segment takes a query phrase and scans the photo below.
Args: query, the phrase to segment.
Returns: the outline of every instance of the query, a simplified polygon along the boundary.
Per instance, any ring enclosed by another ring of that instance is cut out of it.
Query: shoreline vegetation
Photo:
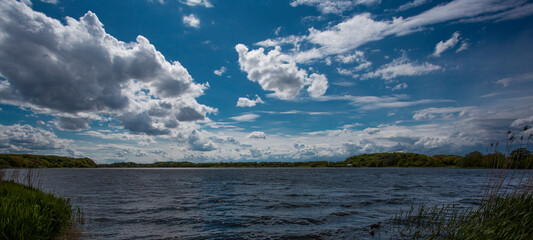
[[[291,162],[229,162],[207,163],[177,162],[162,162],[146,163],[120,162],[108,164],[97,164],[92,160],[88,158],[75,158],[47,155],[15,154],[0,154],[0,169],[5,168],[266,168],[275,168],[279,167],[284,168],[329,168],[386,167],[392,168],[397,167],[402,168],[406,167],[429,168],[435,167],[446,168],[508,168],[507,162],[511,161],[515,164],[511,168],[521,169],[532,168],[533,164],[533,153],[525,148],[518,148],[507,154],[500,153],[496,151],[488,154],[483,154],[477,151],[469,153],[464,156],[454,155],[436,155],[430,156],[422,154],[398,152],[365,154],[350,157],[343,161],[313,161]],[[512,159],[521,159],[521,161],[512,161]]]
[[[525,132],[530,128],[526,127],[517,142],[514,136],[509,137],[504,154],[498,153],[497,146],[491,145],[496,155],[489,158],[487,163],[492,166],[488,171],[483,192],[476,207],[466,208],[453,204],[429,206],[425,205],[416,206],[412,205],[409,210],[402,210],[391,219],[394,224],[395,237],[399,239],[510,239],[525,240],[533,239],[533,180],[533,173],[529,170],[532,166],[531,154],[527,149],[532,137],[532,133],[525,139]],[[515,170],[520,167],[523,170]]]
[[[50,193],[45,193],[38,188],[39,182],[39,176],[30,169],[21,170],[17,169],[10,172],[10,176],[0,168],[0,217],[0,239],[41,239],[72,240],[81,238],[81,226],[83,223],[83,214],[80,209],[74,210],[71,205],[69,199],[58,197]]]

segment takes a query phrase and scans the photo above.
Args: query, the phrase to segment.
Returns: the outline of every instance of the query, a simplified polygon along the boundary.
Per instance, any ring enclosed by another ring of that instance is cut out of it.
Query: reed
[[[533,175],[531,170],[531,156],[527,150],[530,146],[531,134],[527,135],[529,127],[525,127],[517,136],[508,131],[509,137],[505,145],[503,154],[498,151],[498,143],[492,145],[491,164],[493,168],[489,169],[485,182],[485,186],[479,199],[479,205],[474,208],[466,208],[452,204],[437,206],[413,206],[408,210],[402,210],[391,219],[395,222],[394,233],[394,239],[533,239],[533,199]]]
[[[44,193],[36,187],[40,184],[38,172],[29,169],[21,170],[17,169],[9,172],[0,170],[0,239],[81,239],[81,227],[83,216],[81,210],[73,211],[68,199],[57,197],[49,193]]]

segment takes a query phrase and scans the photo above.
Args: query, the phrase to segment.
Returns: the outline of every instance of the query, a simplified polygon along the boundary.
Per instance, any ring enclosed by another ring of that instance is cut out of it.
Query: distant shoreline
[[[524,169],[533,167],[533,154],[524,148],[519,148],[507,155],[500,153],[493,153],[484,155],[476,151],[463,156],[453,155],[436,155],[430,156],[422,154],[397,152],[365,154],[350,157],[343,161],[313,161],[291,162],[228,162],[206,163],[180,162],[162,162],[146,163],[120,162],[108,164],[96,164],[92,159],[86,158],[75,158],[47,155],[15,154],[0,154],[0,169],[15,168],[197,168],[201,169],[212,168],[446,168],[469,169],[510,168]],[[507,165],[509,159],[522,159],[519,161],[514,161],[512,166]]]

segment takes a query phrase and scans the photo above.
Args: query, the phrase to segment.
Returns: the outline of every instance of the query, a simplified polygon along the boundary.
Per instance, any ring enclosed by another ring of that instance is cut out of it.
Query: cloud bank
[[[65,19],[66,24],[35,11],[25,4],[15,1],[8,0],[0,2],[0,73],[6,78],[0,81],[0,103],[29,108],[36,112],[48,114],[58,117],[57,128],[67,130],[75,130],[88,129],[91,120],[104,120],[110,116],[118,119],[124,128],[138,134],[159,135],[168,134],[172,131],[165,127],[165,123],[198,121],[204,119],[206,114],[217,110],[199,103],[194,99],[204,94],[207,84],[196,84],[185,68],[177,61],[169,62],[144,36],[138,36],[135,42],[126,43],[117,39],[106,32],[95,13],[88,12],[78,20],[69,17]]]

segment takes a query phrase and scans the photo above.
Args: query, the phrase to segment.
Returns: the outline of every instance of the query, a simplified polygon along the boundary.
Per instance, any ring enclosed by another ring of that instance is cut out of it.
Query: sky
[[[476,150],[486,153],[490,143],[505,142],[508,130],[517,135],[526,125],[533,126],[533,2],[524,0],[457,0],[447,1],[425,0],[276,0],[254,1],[186,0],[116,0],[112,1],[40,0],[0,0],[0,153],[49,154],[91,158],[98,163],[174,161],[210,162],[232,161],[339,161],[353,155],[382,152],[412,152],[426,154],[464,154]]]

